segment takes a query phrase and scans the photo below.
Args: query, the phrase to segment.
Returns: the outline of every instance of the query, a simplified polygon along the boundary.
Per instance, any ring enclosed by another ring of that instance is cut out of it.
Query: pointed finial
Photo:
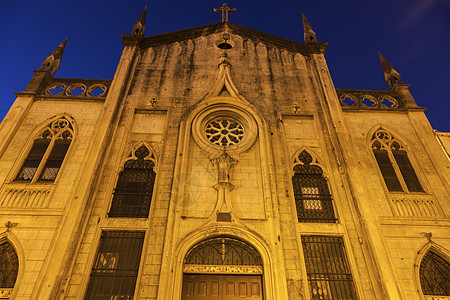
[[[146,18],[147,6],[145,6],[145,7],[141,14],[134,25],[133,26],[132,34],[135,35],[143,36],[145,32],[145,22]]]
[[[39,70],[46,70],[50,72],[51,76],[53,76],[60,67],[60,63],[64,52],[67,41],[67,37],[47,58],[45,58]]]
[[[313,30],[311,26],[302,11],[302,15],[304,34],[304,39],[305,43],[317,42],[316,34]]]
[[[8,221],[5,223],[5,227],[7,228],[7,231],[12,231],[10,230],[18,225],[18,223],[10,222],[12,221]]]
[[[431,242],[432,234],[432,232],[421,232],[421,234],[429,241],[427,242]]]
[[[388,85],[391,90],[396,84],[404,84],[403,80],[401,79],[400,75],[389,63],[381,54],[382,53],[378,52],[381,65],[384,73],[385,81]]]

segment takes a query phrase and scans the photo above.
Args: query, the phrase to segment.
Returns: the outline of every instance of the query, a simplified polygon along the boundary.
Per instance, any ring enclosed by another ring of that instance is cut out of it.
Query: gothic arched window
[[[229,237],[215,237],[207,240],[193,247],[186,256],[184,263],[186,265],[231,265],[236,266],[240,265],[253,266],[262,266],[262,260],[256,249],[249,245],[239,240]]]
[[[18,261],[18,257],[12,245],[7,241],[3,241],[5,242],[0,242],[0,288],[14,288],[15,283],[17,278],[19,265]]]
[[[322,170],[313,159],[313,157],[305,150],[300,153],[296,159],[294,169],[294,174],[292,178],[296,208],[297,208],[298,221],[303,222],[335,222],[336,218],[334,212],[331,195],[329,190],[327,181],[323,174]]]
[[[445,296],[450,296],[450,263],[445,260],[434,251],[430,250],[423,258],[421,263],[419,272],[420,276],[420,282],[422,289],[424,295]]]
[[[68,150],[73,137],[73,128],[71,123],[72,122],[65,118],[61,118],[54,121],[41,131],[37,138],[35,138],[32,146],[15,180],[17,181],[34,182],[38,181],[51,182],[55,180]]]
[[[376,131],[372,138],[372,150],[386,185],[390,192],[424,192],[409,159],[406,151],[399,141],[394,138],[390,133],[381,129]]]
[[[125,162],[123,169],[119,174],[117,183],[115,188],[111,207],[109,213],[109,217],[127,217],[144,218],[148,217],[149,210],[151,202],[156,174],[154,170],[155,162],[154,156],[146,146],[141,146],[130,155],[130,159]]]

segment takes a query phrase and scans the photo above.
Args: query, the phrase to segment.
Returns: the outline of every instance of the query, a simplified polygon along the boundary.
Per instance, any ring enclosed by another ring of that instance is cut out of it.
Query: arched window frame
[[[324,173],[322,165],[319,162],[315,154],[303,148],[298,151],[294,157],[291,169],[292,181],[291,179],[298,220],[300,222],[333,223],[337,221],[333,199],[330,186],[327,178]],[[295,183],[294,180],[300,181],[302,177],[306,179],[309,177],[319,185],[310,188],[317,187],[317,194],[314,198],[312,194],[307,195],[296,189],[296,184],[301,185],[300,182]],[[305,208],[305,201],[312,201],[320,203],[320,208],[315,212],[311,208],[309,212]],[[310,174],[304,173],[303,175],[295,170],[306,166],[313,168],[317,171],[317,174]],[[300,205],[302,205],[303,209],[299,209]],[[299,175],[299,179],[295,177]]]
[[[388,192],[425,193],[423,182],[419,178],[417,170],[413,162],[412,155],[403,142],[397,138],[390,132],[382,128],[378,128],[371,136],[370,148],[374,159],[383,180],[383,182]],[[389,165],[385,165],[385,168],[392,168],[395,174],[395,178],[391,176],[393,180],[391,183],[387,183],[389,180],[387,175],[383,173],[376,155],[374,151],[385,151],[389,161]],[[403,174],[406,170],[407,167],[411,169],[413,177],[413,181],[409,184],[417,186],[414,189],[408,188],[408,184]],[[394,153],[395,151],[402,152],[402,155],[408,165],[403,167],[403,172],[400,167]],[[396,182],[394,181],[398,181],[398,187]]]
[[[116,180],[114,184],[114,189],[112,194],[110,206],[108,210],[108,217],[119,217],[132,218],[136,217],[141,218],[145,218],[149,217],[152,200],[155,194],[154,189],[156,185],[157,171],[157,158],[154,149],[148,144],[143,142],[134,146],[131,150],[127,151],[128,155],[124,158],[120,164],[120,167],[117,173]],[[150,202],[147,209],[145,214],[140,214],[139,216],[135,216],[131,214],[121,214],[110,210],[115,210],[116,203],[115,202],[118,185],[124,170],[127,162],[139,160],[136,155],[136,151],[142,147],[144,147],[148,150],[149,154],[143,158],[144,161],[148,161],[152,163],[152,168],[154,175],[152,191],[150,198]]]
[[[18,274],[15,281],[14,288],[13,287],[12,292],[9,296],[9,299],[15,299],[16,296],[18,291],[18,288],[17,288],[20,284],[22,280],[24,274],[25,266],[25,262],[24,251],[20,242],[16,236],[10,231],[7,231],[1,234],[0,235],[0,244],[7,242],[13,247],[18,257]]]
[[[40,183],[55,182],[63,167],[67,157],[70,153],[70,146],[72,145],[76,135],[76,125],[73,119],[68,114],[61,114],[50,119],[36,129],[32,134],[27,146],[21,155],[22,158],[16,169],[11,180],[15,182],[32,183]],[[41,178],[45,175],[45,169],[52,153],[58,140],[65,140],[69,141],[63,157],[60,161],[60,165],[56,168],[57,170],[53,178],[45,179]],[[27,177],[23,174],[26,162],[29,160],[31,153],[36,141],[40,139],[48,139],[47,145],[45,151],[39,155],[39,162],[32,176]]]
[[[433,295],[424,294],[422,287],[422,284],[420,278],[420,271],[421,264],[426,255],[431,251],[436,254],[444,260],[450,263],[450,251],[438,244],[431,240],[425,244],[418,252],[417,250],[417,255],[416,260],[414,265],[415,273],[415,283],[417,290],[421,296],[425,299],[432,299]]]
[[[184,264],[199,265],[236,265],[259,266],[263,265],[259,252],[251,245],[237,238],[226,236],[216,236],[205,240],[192,247],[186,255],[184,259]],[[199,255],[206,253],[206,256]]]

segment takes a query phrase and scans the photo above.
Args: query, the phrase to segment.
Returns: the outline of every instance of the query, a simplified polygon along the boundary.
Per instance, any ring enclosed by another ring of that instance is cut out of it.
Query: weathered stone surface
[[[10,190],[20,188],[32,195],[36,189],[46,189],[45,205],[31,204],[27,207],[26,198],[5,206],[0,198],[0,225],[10,220],[19,224],[0,236],[11,241],[18,253],[20,268],[13,294],[17,299],[81,299],[86,291],[102,231],[143,231],[145,236],[134,299],[181,299],[183,258],[191,247],[209,237],[232,236],[251,245],[258,251],[263,262],[264,299],[310,299],[301,235],[341,236],[359,299],[422,299],[417,267],[424,254],[432,245],[448,255],[450,247],[449,160],[442,148],[449,150],[447,135],[439,134],[437,139],[421,108],[416,106],[406,86],[394,87],[392,91],[335,90],[324,57],[325,44],[313,42],[307,44],[291,41],[237,25],[223,22],[127,42],[113,81],[79,80],[85,87],[100,83],[107,86],[107,94],[100,96],[47,95],[41,91],[31,94],[21,93],[0,126],[0,197],[11,194]],[[48,119],[63,112],[75,120],[75,135],[57,178],[53,183],[27,183],[14,181],[32,145],[35,135]],[[148,218],[109,218],[108,213],[118,175],[133,149],[144,142],[154,156],[156,177]],[[328,181],[337,223],[298,222],[292,180],[296,157],[304,150],[313,155]],[[371,136],[381,127],[402,140],[424,193],[389,193],[371,149]],[[215,116],[233,118],[244,124],[243,140],[225,149],[201,141],[205,130],[201,118],[213,120]],[[383,107],[381,98],[373,108],[360,104],[347,108],[338,97],[343,92],[358,95],[390,96],[398,100],[399,107]],[[224,150],[235,160],[223,179],[219,167],[211,162]],[[216,45],[225,32],[229,33],[232,47],[225,55]],[[431,200],[434,212],[420,212]],[[217,217],[218,213],[228,214],[226,222]],[[430,241],[421,232],[433,232]]]

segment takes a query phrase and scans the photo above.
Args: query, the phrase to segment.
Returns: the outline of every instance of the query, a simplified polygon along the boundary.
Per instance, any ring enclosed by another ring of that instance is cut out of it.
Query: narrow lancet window
[[[118,180],[115,188],[111,207],[109,213],[109,217],[129,217],[144,218],[148,217],[156,174],[154,170],[155,160],[149,149],[145,146],[141,146],[130,155],[130,159],[125,162],[123,169],[119,174]]]
[[[38,137],[34,139],[33,145],[26,158],[15,180],[18,181],[33,182],[40,181],[53,182],[56,178],[73,138],[73,130],[71,122],[65,118],[61,118],[54,121],[40,133]]]
[[[50,143],[52,138],[52,133],[48,130],[44,131],[37,139],[35,139],[32,147],[16,179],[16,180],[21,181],[31,181],[34,177]]]
[[[0,242],[0,289],[13,289],[18,275],[18,271],[19,267],[18,257],[12,245],[7,241],[3,241],[5,242]]]
[[[298,220],[301,222],[335,222],[336,220],[333,207],[332,198],[329,190],[327,181],[323,174],[322,169],[313,160],[312,156],[307,151],[302,151],[296,159],[292,181],[294,192],[295,202],[297,210]]]
[[[420,282],[422,289],[424,295],[443,296],[450,296],[450,263],[445,260],[434,251],[430,250],[424,257],[420,265]]]

